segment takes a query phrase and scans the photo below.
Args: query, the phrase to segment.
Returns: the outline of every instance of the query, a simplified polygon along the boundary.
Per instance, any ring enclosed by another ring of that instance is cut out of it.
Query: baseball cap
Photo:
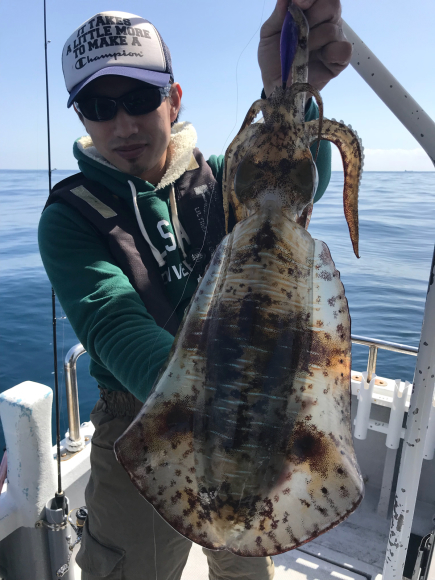
[[[173,75],[170,52],[156,28],[148,21],[134,14],[115,11],[99,12],[76,29],[66,42],[62,54],[62,66],[66,85],[69,95],[67,106],[71,106],[80,91],[90,82],[96,78],[106,75],[117,75],[130,77],[162,88],[173,82]]]

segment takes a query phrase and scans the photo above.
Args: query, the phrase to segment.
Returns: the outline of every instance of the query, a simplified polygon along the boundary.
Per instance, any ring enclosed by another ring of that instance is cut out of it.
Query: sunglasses
[[[118,98],[100,97],[93,97],[75,102],[76,109],[87,119],[91,121],[105,121],[112,120],[116,116],[120,103],[129,115],[135,116],[147,114],[157,109],[161,104],[165,98],[169,96],[170,90],[170,85],[162,88],[157,87],[140,89],[129,92]]]

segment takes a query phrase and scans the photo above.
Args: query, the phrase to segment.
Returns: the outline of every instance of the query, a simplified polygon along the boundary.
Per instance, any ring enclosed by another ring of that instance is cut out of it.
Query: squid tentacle
[[[359,237],[358,214],[358,189],[362,174],[363,162],[363,147],[361,141],[355,132],[343,123],[332,120],[324,119],[322,124],[321,131],[319,131],[319,121],[317,120],[304,123],[310,146],[317,139],[327,140],[333,143],[339,148],[342,159],[345,177],[343,193],[343,204],[345,217],[347,222],[354,252],[359,259]]]

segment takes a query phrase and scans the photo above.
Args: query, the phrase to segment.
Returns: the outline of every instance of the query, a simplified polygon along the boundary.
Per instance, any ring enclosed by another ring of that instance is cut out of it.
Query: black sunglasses
[[[99,97],[93,97],[75,102],[76,109],[87,119],[93,121],[105,121],[112,120],[117,114],[119,104],[121,104],[129,115],[136,116],[149,113],[157,109],[161,104],[165,98],[169,96],[170,90],[170,85],[162,88],[157,87],[138,89],[125,94],[119,98]]]

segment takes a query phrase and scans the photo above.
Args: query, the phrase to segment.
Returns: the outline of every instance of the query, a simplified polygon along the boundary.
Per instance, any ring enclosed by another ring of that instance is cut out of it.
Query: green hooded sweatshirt
[[[107,246],[95,229],[78,211],[62,203],[56,203],[49,206],[42,214],[39,226],[38,237],[41,256],[50,281],[67,316],[78,338],[90,355],[90,373],[101,387],[111,390],[129,391],[142,401],[147,398],[159,371],[170,351],[174,338],[170,333],[158,326],[127,278],[115,261]],[[105,160],[96,150],[88,136],[75,142],[73,151],[80,169],[87,178],[101,183],[116,195],[126,201],[132,212],[132,218],[141,220],[151,243],[154,256],[158,262],[168,298],[181,320],[183,312],[195,290],[198,281],[190,272],[189,252],[191,248],[188,237],[181,224],[177,236],[174,231],[170,203],[171,186],[188,168],[196,142],[196,132],[190,123],[179,123],[174,126],[171,138],[171,153],[169,167],[157,187],[136,177],[121,172]],[[322,142],[317,161],[319,181],[315,202],[323,195],[330,178],[331,152],[329,142]],[[213,156],[207,161],[216,179],[222,184],[224,156]],[[318,118],[317,106],[312,102],[306,113],[306,121]],[[134,190],[140,219],[135,214],[132,190]]]

